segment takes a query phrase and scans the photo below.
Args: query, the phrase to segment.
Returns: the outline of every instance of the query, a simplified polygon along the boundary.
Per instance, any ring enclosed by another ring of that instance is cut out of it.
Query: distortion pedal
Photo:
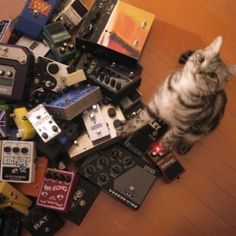
[[[34,181],[35,177],[35,168],[36,150],[35,143],[33,142],[20,141],[2,140],[1,143],[1,167],[0,179],[1,181],[25,183],[30,183]]]
[[[0,180],[0,195],[1,197],[0,208],[5,208],[9,207],[13,208],[21,213],[28,216],[29,210],[28,208],[32,205],[32,201],[16,189],[13,186],[6,182],[1,182]]]
[[[133,209],[137,210],[142,203],[144,199],[158,175],[159,171],[143,160],[125,148],[120,145],[113,145],[93,155],[86,158],[83,163],[79,170],[80,174],[86,178],[91,182],[98,186],[107,193]]]
[[[101,45],[104,51],[114,55],[127,61],[137,61],[140,57],[141,52],[143,48],[152,24],[154,20],[154,15],[150,13],[119,0],[97,0],[94,4],[81,26],[77,38],[77,45],[86,45],[94,49]],[[129,33],[127,33],[127,29],[129,29]]]
[[[13,45],[0,43],[0,97],[5,99],[18,101],[22,100],[22,99],[27,88],[29,83],[30,76],[32,76],[33,70],[34,61],[34,57],[32,53],[28,49],[24,47]]]
[[[61,133],[61,130],[54,120],[42,104],[40,104],[28,112],[26,115],[27,118],[34,128],[38,134],[45,143],[48,142],[57,136]]]
[[[179,177],[184,171],[184,169],[180,162],[178,161],[172,152],[166,153],[164,153],[163,149],[160,143],[159,142],[155,142],[150,145],[150,148],[148,153],[147,151],[147,156],[159,169],[162,175],[167,182],[170,182]]]
[[[74,172],[64,171],[61,170],[48,168],[45,174],[44,180],[39,194],[37,200],[36,205],[39,206],[56,210],[64,212],[67,212],[70,208],[73,195],[74,188],[77,183],[77,176]]]
[[[94,104],[92,107],[83,112],[82,116],[86,129],[87,132],[91,141],[94,142],[103,138],[110,136],[110,133],[106,122],[103,117],[99,104]]]
[[[22,46],[26,47],[32,52],[36,59],[40,56],[43,57],[48,53],[50,49],[48,45],[47,45],[43,42],[42,42],[35,40],[32,39],[25,36],[22,36],[16,43],[16,45]]]
[[[78,182],[78,183],[75,188],[75,190],[73,196],[72,204],[71,204],[69,212],[65,215],[66,218],[72,222],[78,225],[80,225],[82,221],[85,217],[88,211],[97,197],[100,191],[100,188],[92,184],[82,177],[79,177]]]
[[[56,213],[52,211],[50,211],[44,208],[36,207],[31,208],[28,216],[24,217],[23,220],[24,227],[33,235],[36,236],[43,236],[41,235],[47,236],[51,236],[61,229],[64,225],[63,219]]]
[[[55,59],[60,62],[67,62],[75,57],[77,51],[71,36],[61,21],[53,23],[44,26],[43,37],[44,39],[48,44]]]
[[[129,94],[136,90],[140,86],[141,82],[141,78],[140,76],[142,71],[142,67],[137,63],[133,66],[129,66],[123,62],[122,63],[112,59],[109,55],[105,53],[100,49],[98,48],[90,52],[88,48],[87,49],[83,49],[81,55],[79,59],[76,63],[76,68],[83,68],[85,72],[90,83],[100,86],[102,91],[106,97],[115,102],[120,100],[120,98]]]
[[[16,108],[13,110],[13,114],[10,116],[14,118],[13,119],[16,125],[18,130],[17,135],[16,133],[17,138],[21,138],[23,140],[31,139],[35,136],[36,132],[32,125],[31,124],[27,119],[26,115],[28,111],[27,110],[25,107],[19,107],[21,108]]]
[[[117,136],[116,129],[125,119],[123,115],[123,114],[118,106],[115,106],[108,102],[104,100],[100,105],[100,107],[104,120],[107,124],[110,134],[111,135],[106,137],[108,138],[103,138],[103,139],[94,143],[90,138],[86,132],[84,132],[79,136],[70,149],[68,153],[69,153],[69,157],[74,161],[93,153],[116,142],[121,138]]]
[[[41,186],[43,182],[44,174],[48,166],[48,161],[46,157],[42,156],[36,158],[36,165],[35,178],[34,182],[30,183],[20,183],[14,184],[14,187],[18,189],[21,192],[26,195],[36,197],[39,195],[39,192],[41,188]]]
[[[158,140],[165,134],[168,129],[168,125],[163,121],[160,119],[157,119],[153,120],[143,127],[129,136],[124,142],[123,145],[140,157],[143,157],[148,150],[151,143],[152,143],[156,140]]]
[[[99,87],[97,86],[82,86],[82,85],[77,88],[74,88],[68,91],[64,92],[64,94],[60,97],[52,101],[46,102],[44,104],[45,106],[52,115],[57,118],[66,120],[70,120],[74,118],[80,114],[88,108],[102,99],[102,95]]]
[[[78,84],[79,83],[86,80],[85,74],[84,74],[83,70],[78,70],[74,72],[70,73],[68,73],[68,66],[64,64],[57,62],[45,57],[38,57],[35,67],[34,87],[38,88],[42,88],[43,90],[56,92],[60,92],[67,87]]]
[[[43,26],[47,24],[47,22],[51,19],[52,15],[54,12],[58,7],[61,1],[59,0],[27,0],[23,9],[15,26],[14,30],[15,30],[20,33],[32,38],[35,39],[39,38],[40,35],[43,29]]]
[[[65,5],[61,11],[54,16],[52,22],[61,21],[69,31],[73,30],[76,26],[78,26],[81,21],[85,16],[88,11],[87,7],[86,6],[82,1],[78,0],[69,0],[67,4]]]

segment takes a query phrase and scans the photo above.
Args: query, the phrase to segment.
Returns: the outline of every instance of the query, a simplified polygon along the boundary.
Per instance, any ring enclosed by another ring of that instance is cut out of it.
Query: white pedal
[[[110,136],[110,134],[106,121],[105,121],[99,105],[100,104],[96,104],[94,105],[85,111],[83,112],[82,117],[88,134],[92,142],[95,142],[103,138]]]
[[[41,104],[31,110],[26,114],[27,118],[32,125],[35,129],[38,134],[45,143],[51,140],[57,136],[61,133],[61,130],[54,120],[43,105]]]
[[[35,172],[36,164],[35,166],[36,152],[36,146],[34,142],[25,141],[21,141],[3,140],[1,143],[1,165],[0,180],[3,181],[19,183],[30,183],[34,181],[35,177]]]

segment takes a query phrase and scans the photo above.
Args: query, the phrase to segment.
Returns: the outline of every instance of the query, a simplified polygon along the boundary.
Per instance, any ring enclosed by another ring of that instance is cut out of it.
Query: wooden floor
[[[213,236],[236,236],[236,77],[229,82],[226,89],[228,96],[228,103],[225,115],[221,124],[218,129],[195,146],[188,155],[179,158],[186,171],[179,180],[169,184],[165,183],[162,179],[158,179],[139,210],[135,212],[124,206],[104,193],[101,193],[81,225],[77,226],[71,223],[67,222],[64,228],[55,235],[59,236],[68,235],[93,236],[133,236],[160,236],[164,235],[183,236],[206,235]],[[179,54],[186,49],[196,49],[207,45],[218,35],[222,35],[224,40],[221,55],[229,63],[236,63],[236,0],[213,0],[209,1],[203,0],[194,1],[178,0],[124,0],[127,2],[149,11],[156,15],[155,21],[142,55],[141,62],[144,68],[141,89],[145,100],[149,99],[155,88],[176,67]],[[19,9],[24,0],[0,0],[0,18],[13,16]],[[24,235],[29,235],[25,231]]]

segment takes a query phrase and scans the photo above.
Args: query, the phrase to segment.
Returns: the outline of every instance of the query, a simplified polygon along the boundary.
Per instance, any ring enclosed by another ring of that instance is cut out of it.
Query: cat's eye
[[[200,64],[204,62],[205,61],[205,57],[201,55],[199,55],[198,60],[198,61]]]
[[[217,76],[218,75],[214,72],[211,72],[207,73],[208,76],[212,78],[216,78]]]

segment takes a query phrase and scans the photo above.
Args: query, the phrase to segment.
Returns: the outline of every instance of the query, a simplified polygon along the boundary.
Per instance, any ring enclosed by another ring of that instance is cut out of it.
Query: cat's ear
[[[208,50],[216,54],[218,54],[220,50],[222,43],[222,36],[217,36],[219,37],[216,37],[212,43],[207,47],[206,46],[206,50]]]
[[[229,71],[231,75],[236,76],[236,65],[227,65],[228,71]]]

